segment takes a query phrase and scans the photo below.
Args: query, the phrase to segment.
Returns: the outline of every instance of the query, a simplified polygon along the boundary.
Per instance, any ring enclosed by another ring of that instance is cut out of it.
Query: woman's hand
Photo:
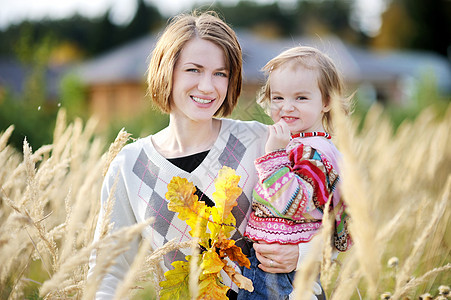
[[[288,273],[296,269],[299,253],[299,249],[298,245],[286,244],[277,244],[279,243],[268,244],[262,241],[258,243],[254,243],[253,247],[256,253],[257,258],[260,263],[258,266],[261,269],[266,272],[273,273]]]
[[[269,136],[265,146],[265,149],[266,153],[269,153],[276,150],[285,148],[288,144],[290,140],[290,136],[291,137],[289,128],[287,124],[284,120],[281,119],[280,121],[270,126],[269,127]]]

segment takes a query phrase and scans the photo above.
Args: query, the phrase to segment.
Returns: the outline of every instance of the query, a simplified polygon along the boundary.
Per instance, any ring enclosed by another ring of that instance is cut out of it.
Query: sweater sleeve
[[[109,223],[113,223],[113,232],[121,228],[136,224],[136,220],[129,202],[126,187],[119,166],[112,164],[104,180],[101,193],[101,208],[94,238],[94,242],[99,241],[100,237],[101,226],[105,217],[105,209],[107,201],[114,200],[114,207],[110,217]],[[97,252],[93,251],[90,258],[88,275],[88,279],[99,280],[101,281],[98,287],[95,299],[113,299],[117,287],[124,278],[138,250],[139,241],[137,238],[130,243],[130,249],[121,254],[116,258],[115,262],[108,270],[106,274],[103,278],[92,278],[93,274],[98,274],[96,270],[96,266],[102,268],[102,265],[96,260],[101,258],[97,256]],[[117,179],[117,183],[115,188],[112,187]]]

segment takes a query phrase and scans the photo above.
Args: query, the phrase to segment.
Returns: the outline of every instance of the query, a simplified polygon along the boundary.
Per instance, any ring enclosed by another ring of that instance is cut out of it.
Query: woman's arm
[[[103,183],[101,197],[101,208],[94,238],[94,242],[101,240],[105,224],[104,218],[109,217],[105,213],[105,209],[108,201],[113,201],[114,205],[108,221],[106,225],[113,223],[114,225],[112,231],[135,224],[136,222],[129,201],[124,181],[117,166],[113,166],[114,162],[108,172]],[[88,276],[89,280],[101,280],[100,284],[97,289],[96,299],[112,299],[119,284],[123,279],[129,268],[137,252],[139,241],[136,237],[129,245],[130,249],[124,253],[120,254],[112,265],[110,261],[108,270],[103,278],[92,278],[93,275],[104,274],[104,270],[96,270],[95,267],[106,267],[96,261],[101,259],[95,249],[91,255],[89,265]]]

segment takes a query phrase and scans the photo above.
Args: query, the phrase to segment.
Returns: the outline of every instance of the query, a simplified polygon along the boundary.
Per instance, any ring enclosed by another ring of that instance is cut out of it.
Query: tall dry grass
[[[444,118],[438,118],[432,109],[425,109],[415,121],[403,123],[395,132],[380,106],[373,106],[367,116],[361,130],[357,130],[357,122],[338,117],[336,143],[344,155],[343,174],[343,194],[348,204],[352,220],[350,228],[355,243],[350,251],[339,256],[338,261],[330,263],[331,250],[326,243],[318,244],[325,259],[314,257],[305,261],[305,268],[298,272],[295,284],[302,289],[297,291],[297,298],[301,300],[320,270],[322,282],[330,299],[379,299],[383,293],[393,299],[418,299],[419,295],[428,292],[435,296],[439,285],[450,285],[451,277],[450,253],[451,233],[450,217],[451,165],[451,107]],[[110,224],[103,224],[102,239],[96,244],[92,243],[96,220],[100,208],[99,199],[104,169],[130,137],[124,130],[105,153],[105,144],[95,133],[95,120],[84,124],[79,120],[67,125],[63,109],[58,115],[53,144],[32,150],[25,140],[22,154],[7,144],[13,127],[0,134],[0,299],[42,298],[47,299],[92,299],[99,280],[86,280],[89,255],[94,248],[98,252],[99,260],[96,276],[103,275],[119,253],[126,250],[128,242],[139,234],[151,221],[108,235]],[[162,273],[156,265],[163,254],[177,247],[191,247],[170,242],[165,248],[150,252],[148,243],[143,243],[135,262],[119,288],[115,299],[129,297],[140,298],[134,293],[143,282],[152,280],[157,273],[156,281],[161,280]],[[325,221],[323,237],[329,235],[332,220]],[[116,199],[109,199],[110,207]],[[321,266],[314,262],[321,260]]]

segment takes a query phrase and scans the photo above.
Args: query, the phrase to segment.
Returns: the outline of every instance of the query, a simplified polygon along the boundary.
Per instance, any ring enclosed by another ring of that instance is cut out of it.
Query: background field
[[[352,249],[330,265],[327,247],[322,250],[321,278],[329,299],[428,299],[425,292],[434,297],[451,285],[451,146],[451,113],[450,58],[451,2],[447,0],[388,0],[377,32],[364,27],[361,16],[356,16],[359,1],[323,1],[291,1],[297,8],[288,9],[277,1],[264,1],[257,5],[252,1],[237,1],[235,5],[227,5],[225,0],[199,6],[217,9],[235,29],[245,29],[257,36],[275,41],[310,35],[322,37],[328,46],[330,37],[338,37],[350,50],[358,48],[378,59],[388,53],[396,54],[387,66],[403,76],[394,76],[397,85],[392,94],[382,95],[364,84],[350,88],[350,93],[356,90],[354,113],[349,120],[337,115],[336,143],[344,156],[342,188],[352,219],[351,230],[355,243]],[[92,116],[93,86],[64,72],[76,65],[102,58],[104,54],[143,36],[157,33],[168,20],[150,1],[138,0],[136,13],[127,25],[114,23],[110,11],[92,19],[79,15],[64,19],[27,20],[0,30],[0,299],[92,299],[98,282],[86,279],[89,255],[94,247],[105,254],[98,272],[102,275],[132,238],[138,235],[146,224],[139,224],[113,236],[104,235],[98,244],[92,244],[104,171],[115,154],[131,139],[154,133],[166,125],[169,118],[152,109],[146,99],[124,98],[141,102],[140,112],[127,119],[117,115],[103,122]],[[147,245],[143,244],[143,251],[133,271],[129,273],[116,299],[129,295],[134,299],[154,299],[157,289],[152,282],[162,253],[172,247],[188,246],[173,244],[152,253],[146,252]],[[255,93],[242,95],[232,118],[270,123],[269,119],[255,103]],[[314,277],[315,264],[307,259],[305,269],[298,273],[297,286],[307,286]],[[431,56],[443,72],[412,75],[413,67],[428,63]],[[390,88],[389,72],[385,69],[373,83],[381,81]],[[381,66],[376,63],[360,75],[370,73]],[[142,75],[136,84],[145,91]],[[61,77],[56,85],[54,78],[56,70]],[[439,89],[437,82],[445,82],[444,88]],[[111,102],[118,97],[111,91]],[[108,232],[109,224],[104,224],[104,232]],[[304,299],[300,290],[297,299]]]

